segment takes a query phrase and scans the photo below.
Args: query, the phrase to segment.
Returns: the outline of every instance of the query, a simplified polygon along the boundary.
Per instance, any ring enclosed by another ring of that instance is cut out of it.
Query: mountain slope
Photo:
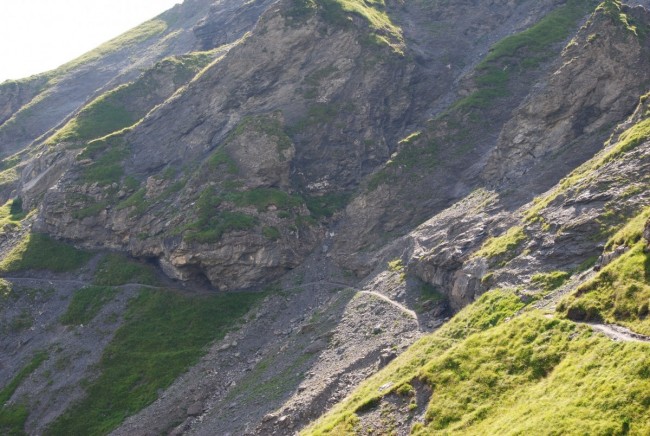
[[[643,341],[647,333],[648,263],[643,228],[648,215],[648,33],[650,18],[646,1],[631,7],[612,0],[393,2],[347,0],[227,2],[188,0],[160,17],[55,72],[0,86],[0,138],[7,138],[0,182],[1,226],[0,370],[0,429],[33,434],[239,434],[458,433],[577,432],[642,434],[647,431],[647,344],[614,343],[591,328]],[[79,75],[92,65],[107,74],[80,82]]]

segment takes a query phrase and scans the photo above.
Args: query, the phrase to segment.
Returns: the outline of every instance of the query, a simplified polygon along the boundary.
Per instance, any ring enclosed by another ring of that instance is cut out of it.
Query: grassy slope
[[[52,435],[82,434],[87,435],[105,434],[117,426],[128,416],[138,411],[156,399],[158,390],[167,387],[183,372],[196,362],[211,342],[224,336],[226,332],[236,326],[240,319],[263,295],[258,293],[232,294],[196,298],[191,298],[168,292],[144,290],[129,303],[125,322],[105,351],[98,366],[99,376],[87,384],[87,396],[54,422],[46,433]]]
[[[601,270],[594,278],[577,288],[575,292],[562,301],[558,306],[558,311],[569,318],[581,321],[602,321],[625,325],[642,334],[650,335],[650,319],[648,318],[650,301],[650,256],[644,249],[646,242],[641,237],[644,225],[650,214],[650,208],[646,208],[643,212],[633,219],[609,240],[607,246],[612,247],[623,244],[631,249]]]
[[[378,387],[388,382],[393,382],[392,392],[399,392],[403,384],[419,379],[432,387],[433,394],[425,414],[425,422],[413,426],[414,434],[617,434],[647,434],[650,415],[650,346],[645,344],[615,343],[571,322],[546,318],[537,311],[528,312],[502,323],[504,317],[515,312],[522,305],[513,295],[500,291],[492,291],[461,312],[439,331],[422,339],[386,368],[371,378],[302,434],[348,434],[354,432],[358,419],[356,413],[378,405],[377,399],[391,392],[380,394]]]
[[[4,273],[23,270],[49,270],[55,272],[63,272],[76,270],[88,261],[91,257],[90,253],[79,250],[71,246],[52,239],[45,235],[39,234],[28,234],[17,246],[4,257],[0,263],[0,272]]]
[[[21,108],[14,116],[0,127],[0,131],[10,127],[17,123],[27,123],[34,113],[35,108],[46,99],[51,88],[66,74],[77,68],[110,55],[120,50],[127,49],[165,32],[169,25],[162,19],[158,18],[154,18],[105,43],[93,50],[61,66],[56,69],[37,76],[43,78],[47,81],[43,86],[41,92],[26,105]]]
[[[26,366],[20,370],[16,376],[0,391],[0,434],[7,436],[17,436],[26,434],[23,429],[24,425],[29,413],[26,407],[21,404],[6,405],[5,403],[11,398],[21,382],[39,367],[48,357],[47,353],[43,352],[38,352]]]
[[[47,141],[52,144],[63,141],[88,141],[102,137],[130,126],[143,117],[151,107],[137,109],[133,104],[140,102],[147,101],[150,94],[155,93],[156,89],[160,84],[156,74],[165,70],[176,87],[188,81],[214,58],[209,52],[196,52],[188,55],[166,58],[155,65],[137,80],[120,86],[98,97],[87,105],[70,121]]]

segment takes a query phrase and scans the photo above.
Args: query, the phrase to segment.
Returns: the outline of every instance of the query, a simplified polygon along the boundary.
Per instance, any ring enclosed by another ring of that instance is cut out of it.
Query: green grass
[[[650,207],[633,219],[611,239],[607,246],[613,248],[623,242],[631,247],[629,251],[613,261],[599,272],[595,277],[578,287],[575,292],[568,296],[558,304],[557,310],[563,315],[578,321],[602,321],[624,325],[640,333],[650,335],[650,308],[650,256],[643,250],[647,242],[641,238],[644,225],[650,213]]]
[[[18,181],[19,177],[18,173],[15,168],[10,168],[0,172],[0,188],[5,189],[3,188],[8,187]]]
[[[102,211],[108,206],[108,202],[103,201],[88,206],[77,209],[72,210],[71,216],[77,220],[81,220],[85,218],[98,215]]]
[[[291,195],[281,190],[273,188],[256,188],[249,190],[229,193],[222,196],[224,200],[233,202],[237,206],[241,207],[250,206],[256,207],[259,212],[266,211],[271,204],[281,210],[286,210],[298,207],[303,204],[303,199],[296,195]]]
[[[233,175],[237,174],[239,170],[235,161],[223,150],[219,149],[212,154],[208,159],[206,164],[208,169],[212,171],[216,171],[222,167],[225,167],[227,173]]]
[[[510,435],[527,434],[647,434],[650,429],[650,346],[646,344],[618,343],[568,321],[547,318],[538,311],[527,311],[505,323],[523,304],[511,294],[499,291],[489,293],[462,311],[438,331],[421,339],[381,371],[366,381],[349,396],[304,431],[302,435],[351,434],[358,429],[359,413],[382,406],[383,397],[406,390],[417,382],[427,384],[432,390],[432,396],[425,408],[424,422],[416,423],[411,430],[416,435],[444,434],[465,435],[488,434]],[[393,383],[381,393],[378,388],[388,382]],[[490,321],[491,315],[499,313],[498,318]]]
[[[189,242],[208,243],[215,243],[227,232],[237,230],[244,230],[252,228],[256,226],[258,222],[257,218],[240,212],[217,210],[223,200],[212,189],[206,188],[200,195],[196,202],[197,216],[197,220],[185,226],[184,239]]]
[[[555,54],[554,46],[567,38],[575,27],[577,22],[595,6],[598,2],[590,0],[569,0],[566,5],[558,8],[544,17],[539,22],[522,32],[505,38],[493,46],[489,53],[477,67],[475,80],[478,90],[454,104],[456,108],[482,108],[492,105],[497,99],[509,95],[508,84],[512,75],[536,68],[540,64]]]
[[[227,232],[239,230],[246,230],[255,227],[259,221],[254,217],[240,212],[222,211],[211,217],[209,221],[196,223],[188,227],[189,232],[183,237],[187,242],[209,243],[213,243],[218,241]]]
[[[358,420],[355,412],[377,402],[384,394],[380,393],[379,387],[390,382],[396,389],[405,383],[410,383],[419,370],[434,356],[442,354],[469,336],[495,327],[522,308],[523,304],[513,293],[495,289],[483,295],[473,304],[462,310],[450,321],[433,334],[423,337],[382,370],[364,382],[341,402],[336,405],[325,415],[301,433],[305,435],[342,434],[350,434]]]
[[[17,229],[21,227],[21,222],[28,214],[22,209],[22,201],[19,197],[12,200],[7,201],[4,205],[0,207],[0,229],[15,228]]]
[[[349,15],[355,15],[363,19],[368,25],[370,29],[370,37],[374,38],[378,43],[387,45],[398,53],[403,53],[403,36],[401,28],[394,23],[386,11],[386,6],[384,0],[369,0],[365,1],[357,0],[293,0],[288,8],[282,13],[291,25],[299,25],[318,12],[322,19],[331,25],[345,28],[350,27],[353,21]]]
[[[50,435],[66,435],[73,434],[96,435],[108,433],[126,418],[156,400],[158,389],[164,389],[199,359],[212,341],[222,338],[226,333],[237,325],[241,318],[265,294],[255,293],[232,293],[207,297],[187,297],[170,292],[142,290],[137,297],[130,301],[125,317],[125,322],[106,349],[97,367],[100,376],[88,383],[86,390],[87,396],[69,409],[50,426],[46,433]]]
[[[570,278],[571,274],[567,272],[563,271],[553,271],[546,273],[540,273],[536,274],[531,277],[531,282],[545,292],[549,292],[558,288],[561,286]]]
[[[88,286],[76,291],[66,311],[59,320],[64,325],[77,325],[88,324],[99,312],[103,307],[115,297],[116,293],[115,288],[104,286]]]
[[[90,259],[91,254],[85,251],[79,250],[67,244],[52,239],[44,234],[28,234],[17,246],[8,253],[0,263],[0,272],[6,273],[8,272],[28,270],[48,270],[54,272],[62,272],[73,271],[84,265]]]
[[[593,177],[596,171],[610,162],[614,161],[644,142],[650,139],[650,118],[647,118],[647,111],[645,111],[646,118],[638,122],[618,136],[615,142],[606,148],[593,158],[581,165],[560,181],[554,189],[543,197],[539,197],[534,200],[533,204],[526,213],[526,220],[530,222],[535,222],[541,220],[540,213],[557,198],[564,193],[571,189],[578,190],[580,186],[588,183]],[[645,104],[645,98],[641,97],[642,103]]]
[[[515,226],[510,228],[503,234],[497,237],[492,237],[485,241],[478,251],[473,254],[474,257],[484,257],[489,259],[506,257],[508,260],[514,257],[515,252],[526,239],[526,235],[522,227]]]
[[[274,139],[280,152],[289,148],[293,145],[292,141],[287,135],[279,118],[280,114],[275,114],[271,116],[253,116],[245,117],[229,135],[225,142],[228,143],[245,133],[255,133],[265,135]]]
[[[120,135],[115,135],[91,141],[83,152],[78,156],[78,160],[91,159],[91,163],[83,167],[82,178],[83,182],[91,184],[96,183],[101,186],[104,186],[120,182],[124,173],[122,162],[128,154],[128,149]]]
[[[9,436],[14,436],[25,435],[24,426],[29,414],[28,410],[24,405],[16,404],[9,406],[5,404],[13,395],[24,379],[34,372],[48,357],[47,352],[41,351],[36,354],[29,363],[18,372],[14,377],[0,392],[0,433]]]
[[[99,264],[93,281],[95,285],[106,286],[117,286],[131,283],[135,283],[147,285],[154,285],[158,284],[153,267],[129,258],[122,254],[112,253],[105,256]]]
[[[319,196],[309,196],[305,197],[305,202],[312,216],[317,219],[332,217],[336,212],[343,209],[348,203],[350,199],[350,194],[346,193],[330,193]]]
[[[0,301],[6,300],[13,295],[12,283],[4,279],[0,279]]]
[[[343,108],[336,104],[330,103],[315,103],[307,108],[307,115],[300,119],[293,125],[288,127],[287,130],[289,134],[294,135],[301,133],[313,126],[326,124],[331,122],[336,118]]]
[[[200,52],[183,56],[167,58],[157,63],[134,82],[122,85],[101,95],[87,105],[70,121],[47,141],[51,144],[62,142],[84,142],[103,137],[109,134],[131,126],[147,114],[153,105],[157,89],[160,85],[160,75],[171,76],[176,88],[187,82],[201,69],[211,61],[212,57],[209,52]]]
[[[120,95],[124,90],[129,88],[129,85],[123,85],[101,96],[83,108],[77,116],[66,124],[60,131],[47,142],[54,143],[66,141],[86,141],[99,138],[111,133],[132,125],[137,120],[131,112],[121,104],[117,102],[116,95]]]
[[[273,226],[266,226],[262,229],[262,233],[265,238],[272,240],[276,240],[280,238],[281,236],[280,230]]]

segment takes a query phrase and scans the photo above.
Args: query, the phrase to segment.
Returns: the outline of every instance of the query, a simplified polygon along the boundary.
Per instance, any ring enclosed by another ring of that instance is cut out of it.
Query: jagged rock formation
[[[98,50],[50,73],[0,85],[0,193],[17,211],[4,213],[2,249],[11,261],[29,229],[89,250],[122,252],[155,266],[165,285],[216,291],[268,290],[268,299],[245,319],[245,327],[213,344],[204,359],[151,400],[140,405],[128,420],[107,424],[105,430],[121,434],[295,434],[383,366],[394,368],[415,354],[420,356],[404,367],[410,371],[435,358],[416,346],[390,364],[389,360],[489,290],[510,289],[507,308],[479,305],[464,333],[453,323],[439,336],[426,336],[440,354],[466,336],[489,329],[504,319],[551,330],[541,319],[518,317],[523,305],[539,298],[538,308],[557,308],[557,315],[578,321],[614,321],[645,330],[647,275],[632,275],[636,287],[617,297],[617,307],[600,302],[611,291],[606,280],[627,280],[611,271],[627,261],[626,272],[639,266],[639,237],[648,238],[647,210],[650,167],[648,107],[650,12],[646,1],[628,7],[617,1],[561,0],[418,2],[360,2],[355,0],[187,1]],[[37,318],[33,343],[24,329],[0,342],[13,356],[0,361],[0,375],[9,380],[45,343],[57,343],[58,321],[66,306],[58,303],[47,317],[37,307],[55,298],[68,304],[77,282],[94,282],[101,271],[96,262],[68,276],[20,271],[30,279],[55,280],[54,290],[33,302],[22,297],[1,315],[19,323],[23,312]],[[370,402],[335,408],[350,426],[367,430],[382,414],[375,408],[380,403],[403,434],[413,425],[443,425],[424,406],[432,394],[429,379],[412,376],[409,387],[386,379]],[[80,409],[71,402],[83,396],[78,381],[90,374],[107,346],[132,319],[103,313],[89,325],[106,332],[73,377],[49,390],[44,375],[57,369],[49,359],[31,381],[55,400],[67,388],[75,393],[61,407],[33,406],[25,425],[34,434],[63,425]],[[138,290],[127,281],[110,307],[119,312],[135,310],[125,301]],[[72,353],[76,344],[66,330],[64,352]],[[479,312],[492,309],[498,312],[486,323]],[[26,384],[17,394],[34,401]],[[409,418],[405,396],[416,400]]]

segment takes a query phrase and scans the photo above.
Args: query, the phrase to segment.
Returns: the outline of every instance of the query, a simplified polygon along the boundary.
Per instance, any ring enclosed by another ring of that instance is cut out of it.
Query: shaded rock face
[[[643,237],[647,242],[647,247],[650,248],[650,220],[648,220],[645,225],[644,228]]]
[[[477,192],[421,225],[406,238],[412,240],[413,248],[410,255],[409,271],[425,282],[433,285],[446,295],[453,310],[458,310],[470,303],[484,291],[480,281],[487,271],[488,265],[484,259],[471,259],[471,255],[485,238],[490,228],[500,223],[505,217],[499,214],[497,197],[487,192]]]
[[[247,31],[251,29],[264,11],[268,8],[272,1],[266,0],[261,0],[249,2],[231,1],[225,2],[214,3],[210,8],[208,14],[195,25],[192,30],[198,42],[198,49],[203,50],[208,50],[222,45],[231,43],[241,37]]]
[[[259,206],[241,199],[247,192],[265,190],[293,198],[357,192],[329,236],[325,247],[341,266],[363,276],[376,266],[375,250],[469,193],[480,181],[479,175],[486,160],[482,178],[505,181],[505,188],[519,188],[512,180],[525,174],[533,180],[549,176],[547,167],[522,170],[537,151],[553,156],[546,164],[571,167],[597,147],[586,147],[566,164],[560,151],[573,150],[575,137],[586,143],[605,134],[603,129],[633,109],[638,81],[621,66],[631,62],[643,70],[645,48],[637,37],[597,14],[564,51],[560,61],[547,63],[529,75],[540,83],[527,100],[528,89],[516,80],[503,104],[518,107],[512,120],[502,107],[488,108],[492,120],[470,134],[466,153],[456,153],[455,137],[440,132],[473,119],[462,111],[455,119],[436,121],[421,137],[420,144],[445,143],[435,155],[435,168],[414,173],[405,165],[391,166],[396,181],[368,189],[368,176],[409,146],[398,142],[431,112],[472,89],[465,89],[472,78],[458,79],[460,65],[467,69],[490,44],[468,31],[481,22],[480,35],[504,34],[531,25],[559,3],[551,1],[517,5],[503,0],[484,11],[471,2],[431,12],[418,7],[389,5],[391,15],[404,29],[404,56],[385,45],[367,44],[367,24],[357,19],[342,27],[333,25],[315,14],[297,25],[289,17],[290,2],[269,6],[252,31],[179,93],[148,114],[136,128],[123,133],[125,174],[136,179],[141,188],[123,186],[124,179],[107,187],[81,181],[91,162],[80,160],[46,196],[38,229],[89,246],[126,250],[137,256],[157,258],[166,273],[181,280],[206,277],[215,287],[225,290],[258,285],[278,277],[301,262],[320,243],[330,222],[311,217],[305,203],[297,200],[285,211],[277,201]],[[422,280],[445,288],[457,309],[483,291],[480,279],[487,267],[481,263],[467,263],[469,253],[484,237],[484,217],[461,217],[461,225],[443,220],[425,232],[439,234],[448,246],[440,250],[430,247],[414,271]],[[194,31],[207,47],[219,38],[207,28],[229,20],[249,23],[264,3],[252,3],[242,9],[218,4]],[[237,215],[245,220],[208,239],[192,238],[201,216],[199,203],[211,197],[210,212],[218,217]],[[459,24],[448,34],[415,32],[423,17]],[[437,38],[456,38],[454,56],[443,63]],[[561,103],[566,88],[573,90],[573,98]],[[87,201],[101,205],[90,213]],[[645,11],[633,10],[643,20]],[[81,207],[88,213],[70,212]],[[129,199],[144,203],[138,208]]]
[[[101,186],[79,182],[91,161],[81,160],[46,196],[38,229],[89,246],[101,246],[130,251],[133,255],[159,258],[162,268],[171,276],[182,280],[205,276],[216,287],[223,290],[245,288],[268,281],[299,265],[324,233],[296,194],[309,195],[338,192],[355,185],[378,163],[389,157],[385,139],[372,143],[354,138],[360,128],[382,137],[391,134],[391,123],[399,123],[407,98],[399,91],[407,85],[394,78],[407,77],[408,65],[391,61],[395,55],[388,47],[360,45],[357,29],[331,31],[315,17],[301,26],[288,25],[277,9],[257,23],[261,34],[250,36],[163,106],[149,114],[138,127],[122,137],[129,152],[123,168],[142,182],[145,200],[152,199],[152,209],[134,214],[134,208],[115,207],[114,191],[124,192],[123,198],[135,193],[117,185]],[[205,243],[186,239],[182,230],[196,220],[197,204],[210,193],[219,199],[213,210],[222,214],[242,213],[256,222]],[[246,205],[234,197],[269,189],[292,203],[295,222],[278,202],[262,206]],[[107,204],[106,208],[81,219],[75,211],[80,195],[88,203]],[[196,173],[167,181],[160,172],[191,166]],[[171,193],[165,202],[153,202],[176,183],[182,184],[180,191]],[[404,103],[384,106],[384,95],[401,98]],[[362,68],[362,64],[372,62],[373,68]]]
[[[611,17],[600,13],[593,16],[575,38],[570,41],[562,54],[562,64],[549,79],[540,86],[515,113],[504,127],[494,150],[489,157],[482,176],[489,183],[503,183],[522,182],[527,185],[542,184],[548,187],[567,172],[567,168],[583,161],[599,149],[609,130],[633,111],[648,79],[648,43]],[[634,21],[647,22],[649,14],[646,9],[638,7],[624,9]],[[543,164],[550,159],[556,168]],[[534,174],[543,173],[542,178]]]
[[[18,81],[10,81],[0,84],[0,126],[6,121],[23,106],[31,101],[34,96],[37,95],[41,88],[47,81],[43,78],[36,77],[32,79],[26,79]]]
[[[148,69],[155,63],[168,56],[183,54],[208,47],[195,36],[191,29],[199,23],[207,19],[213,0],[188,0],[144,24],[147,28],[145,35],[134,38],[126,34],[121,43],[103,50],[99,54],[95,52],[64,65],[58,69],[15,83],[0,84],[0,157],[4,157],[43,140],[84,105],[100,94],[135,79],[143,69]],[[234,1],[226,5],[229,14],[215,19],[214,26],[222,26],[229,15],[237,14],[240,2]],[[251,19],[247,21],[247,28],[242,24],[241,29],[226,38],[224,44],[233,42],[252,26],[256,18],[248,13]],[[34,100],[27,111],[25,103]]]

